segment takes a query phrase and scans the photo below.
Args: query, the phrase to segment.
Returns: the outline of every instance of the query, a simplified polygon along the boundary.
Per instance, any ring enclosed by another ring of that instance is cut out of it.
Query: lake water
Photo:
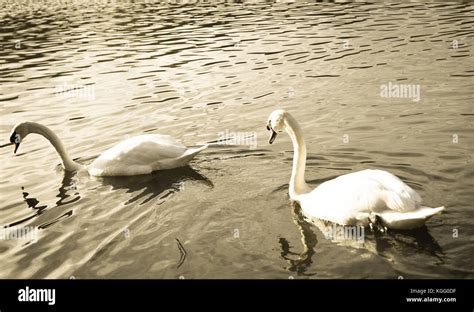
[[[21,228],[38,228],[33,238],[0,241],[0,278],[384,278],[473,278],[474,231],[473,100],[474,79],[473,44],[474,3],[454,2],[402,3],[280,3],[251,1],[240,3],[159,3],[155,1],[5,1],[0,8],[0,96],[1,112],[0,135],[0,225]],[[290,138],[282,133],[273,145],[268,145],[267,117],[276,108],[286,108],[301,124],[308,144],[307,181],[313,186],[342,174],[372,167],[390,171],[419,192],[427,206],[446,206],[446,210],[418,230],[381,233],[366,229],[363,243],[327,240],[323,234],[324,224],[310,223],[302,217],[298,207],[289,202],[288,187],[293,153]],[[144,133],[170,134],[190,147],[234,137],[203,152],[186,168],[127,178],[92,178],[82,173],[64,173],[52,147],[41,136],[29,135],[14,157],[12,146],[7,146],[11,129],[18,121],[42,122],[57,133],[73,157],[86,164],[121,139]],[[407,86],[406,94],[396,94],[393,88]]]

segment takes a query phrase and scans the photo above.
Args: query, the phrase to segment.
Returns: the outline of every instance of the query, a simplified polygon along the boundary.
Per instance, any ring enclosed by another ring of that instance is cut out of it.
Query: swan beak
[[[272,144],[274,141],[277,135],[277,134],[272,128],[271,131],[271,135],[269,139],[269,144]]]
[[[15,133],[14,131],[10,137],[10,143],[15,145],[14,151],[15,155],[20,144],[20,142],[16,142],[20,140],[17,140],[17,136],[16,131]]]

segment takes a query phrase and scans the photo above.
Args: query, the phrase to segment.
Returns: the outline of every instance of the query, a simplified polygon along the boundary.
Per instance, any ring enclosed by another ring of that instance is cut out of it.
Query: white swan
[[[81,165],[70,158],[58,136],[49,128],[41,124],[33,122],[22,122],[15,126],[10,137],[10,142],[15,145],[15,154],[20,144],[28,134],[35,133],[43,136],[52,144],[60,158],[64,169],[68,171],[80,170],[84,169],[88,171],[90,175],[97,176],[126,176],[148,174],[154,171],[166,169],[170,169],[184,166],[200,152],[207,147],[207,145],[199,148],[189,149],[169,136],[165,135],[151,134],[141,135],[129,138],[112,147],[107,150],[88,166]]]
[[[276,110],[270,114],[267,127],[271,134],[269,144],[273,143],[278,132],[285,130],[289,135],[292,141],[294,149],[293,166],[289,187],[289,194],[291,199],[299,203],[304,214],[309,217],[330,221],[342,225],[361,225],[366,226],[377,218],[382,221],[383,226],[394,229],[410,229],[422,226],[429,218],[442,211],[445,207],[431,208],[422,206],[420,197],[416,192],[397,177],[385,171],[377,170],[365,170],[340,176],[332,180],[323,183],[313,190],[307,185],[304,178],[306,159],[306,147],[300,126],[294,118],[287,112],[283,110]]]

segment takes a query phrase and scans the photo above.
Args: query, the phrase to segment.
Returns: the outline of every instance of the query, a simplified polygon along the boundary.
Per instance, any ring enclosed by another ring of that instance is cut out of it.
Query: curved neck
[[[289,186],[290,197],[294,197],[294,195],[300,195],[308,192],[309,188],[306,183],[304,178],[306,161],[306,146],[302,132],[300,127],[296,120],[289,114],[288,114],[285,119],[286,130],[290,137],[292,141],[294,150],[293,163],[292,173]]]
[[[79,164],[72,160],[66,151],[64,146],[58,136],[51,130],[45,126],[38,123],[30,122],[28,124],[28,129],[30,133],[35,133],[41,135],[47,139],[52,145],[55,149],[61,160],[64,169],[70,171],[77,170],[83,167],[83,166]]]

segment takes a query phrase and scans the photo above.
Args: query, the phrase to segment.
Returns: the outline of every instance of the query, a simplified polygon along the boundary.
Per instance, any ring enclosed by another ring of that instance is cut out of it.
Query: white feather
[[[291,199],[299,203],[304,214],[311,218],[315,218],[329,221],[343,225],[368,225],[377,215],[385,226],[396,229],[410,229],[422,226],[429,218],[442,211],[444,207],[435,208],[423,207],[419,194],[393,174],[380,170],[367,170],[346,174],[329,181],[323,183],[313,190],[306,184],[304,177],[306,154],[306,147],[300,127],[294,118],[288,113],[282,110],[276,110],[269,116],[269,127],[273,132],[286,130],[291,137],[295,151],[292,174],[289,185],[289,192]]]
[[[14,127],[13,134],[18,135],[23,139],[30,133],[36,133],[41,135],[47,139],[53,146],[58,154],[65,169],[69,171],[85,169],[93,176],[126,176],[148,174],[154,171],[175,168],[184,166],[200,152],[207,147],[207,145],[194,149],[189,149],[169,136],[165,135],[151,134],[140,135],[125,140],[107,150],[88,166],[84,166],[71,159],[59,138],[52,130],[41,124],[32,122],[23,122]]]

